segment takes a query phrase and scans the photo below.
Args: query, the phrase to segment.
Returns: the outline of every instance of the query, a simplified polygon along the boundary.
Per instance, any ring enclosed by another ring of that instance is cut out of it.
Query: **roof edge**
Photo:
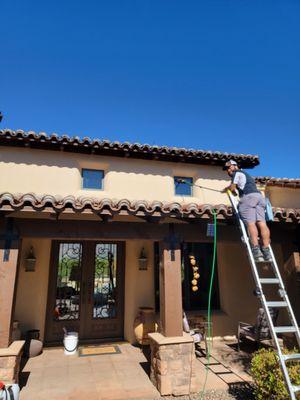
[[[259,155],[241,154],[213,151],[200,150],[144,144],[112,141],[107,140],[93,139],[86,137],[80,138],[77,136],[71,137],[67,135],[58,135],[54,133],[48,135],[43,132],[37,133],[33,131],[2,129],[0,132],[0,145],[4,146],[25,147],[35,149],[40,149],[62,151],[89,154],[114,156],[119,157],[129,157],[139,159],[155,160],[173,162],[181,162],[195,164],[201,164],[223,166],[225,162],[231,159],[235,160],[242,168],[253,168],[259,164]]]

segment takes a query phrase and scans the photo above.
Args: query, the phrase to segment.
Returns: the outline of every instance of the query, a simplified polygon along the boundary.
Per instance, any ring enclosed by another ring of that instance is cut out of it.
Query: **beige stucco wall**
[[[155,307],[154,280],[154,255],[153,242],[151,241],[130,240],[126,242],[126,255],[125,278],[125,306],[124,313],[125,317],[124,326],[124,338],[131,343],[135,341],[133,328],[134,320],[137,314],[139,307]],[[140,271],[138,265],[138,257],[143,246],[148,258],[148,269]]]
[[[41,339],[44,339],[44,330],[46,311],[48,285],[49,265],[51,242],[49,239],[34,239],[29,238],[22,241],[22,245],[16,293],[16,298],[14,319],[20,321],[20,327],[23,333],[30,329],[40,329]],[[36,258],[36,268],[34,272],[26,272],[25,270],[24,261],[30,249],[30,246],[33,246]]]
[[[290,188],[285,188],[272,186],[267,189],[266,193],[269,197],[271,202],[274,207],[299,208],[300,208],[300,189]]]
[[[0,171],[1,175],[0,192],[48,194],[65,196],[69,195],[80,196],[90,196],[100,198],[105,198],[139,200],[156,200],[165,201],[209,203],[217,204],[229,202],[226,195],[194,187],[192,197],[175,196],[173,179],[175,175],[193,177],[196,184],[219,189],[223,189],[228,182],[228,177],[220,167],[188,165],[184,163],[138,160],[126,158],[88,155],[42,150],[37,150],[1,147],[0,152]],[[101,169],[105,171],[104,190],[81,190],[81,168]]]

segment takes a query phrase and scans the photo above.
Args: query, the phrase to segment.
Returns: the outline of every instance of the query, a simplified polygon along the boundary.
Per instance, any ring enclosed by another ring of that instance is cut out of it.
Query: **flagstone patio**
[[[40,356],[29,359],[23,368],[20,377],[21,394],[19,400],[72,400],[84,398],[91,400],[154,400],[161,399],[160,395],[149,379],[149,364],[143,352],[138,348],[124,342],[117,344],[121,350],[120,354],[108,354],[80,357],[76,356],[65,356],[62,348],[46,348]],[[250,358],[249,354],[245,352],[238,353],[233,346],[223,341],[214,341],[206,385],[206,394],[205,399],[250,399],[249,394],[242,398],[244,390],[249,393],[249,384],[251,384],[251,378],[247,372]],[[199,357],[198,370],[204,385],[207,361],[205,357]],[[195,393],[191,398],[200,398]]]

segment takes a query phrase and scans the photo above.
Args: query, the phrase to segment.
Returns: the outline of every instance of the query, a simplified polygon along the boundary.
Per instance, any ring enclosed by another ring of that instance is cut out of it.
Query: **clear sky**
[[[252,174],[285,177],[300,177],[299,155],[300,141],[300,0],[194,0],[83,0],[1,0],[0,15],[0,70],[1,74],[0,95],[0,109],[4,115],[0,128],[22,129],[103,138],[114,140],[252,154],[259,154],[262,163]]]

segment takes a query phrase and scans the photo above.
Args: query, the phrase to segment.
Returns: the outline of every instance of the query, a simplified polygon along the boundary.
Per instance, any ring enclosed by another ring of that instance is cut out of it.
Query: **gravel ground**
[[[228,391],[220,390],[212,390],[206,391],[204,396],[201,398],[202,393],[196,393],[189,396],[162,396],[161,399],[164,400],[169,400],[173,399],[182,400],[236,400],[255,400],[255,397],[253,393],[253,387],[247,384],[242,387],[239,385],[235,387],[233,385]]]

